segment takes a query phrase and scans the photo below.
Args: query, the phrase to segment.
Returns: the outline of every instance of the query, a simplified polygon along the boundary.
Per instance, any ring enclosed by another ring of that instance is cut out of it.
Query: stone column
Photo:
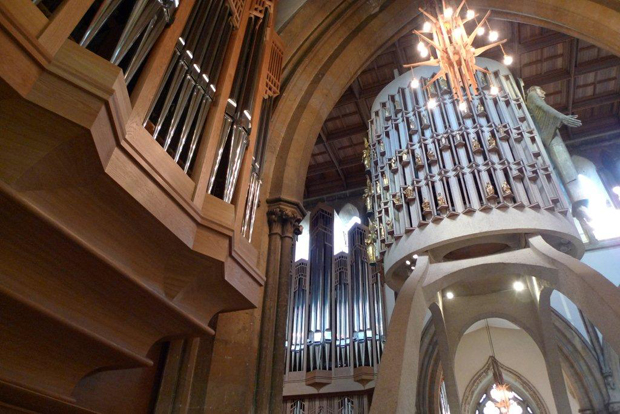
[[[293,259],[292,250],[295,235],[301,233],[299,224],[306,212],[301,204],[297,202],[277,198],[267,200],[269,207],[268,211],[269,235],[266,282],[264,291],[261,323],[260,346],[258,367],[255,412],[262,414],[276,413],[281,411],[283,387],[283,379],[285,368],[285,349],[287,314],[291,264]]]

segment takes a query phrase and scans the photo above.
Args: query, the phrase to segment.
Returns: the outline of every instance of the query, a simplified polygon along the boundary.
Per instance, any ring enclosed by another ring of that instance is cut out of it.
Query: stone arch
[[[404,0],[385,0],[381,2],[307,1],[286,24],[281,34],[288,47],[281,92],[272,122],[270,147],[268,151],[265,174],[266,194],[301,200],[303,192],[305,177],[313,145],[320,129],[329,112],[354,78],[380,50],[414,27],[420,1]],[[529,0],[517,2],[506,0],[469,0],[471,7],[494,10],[496,17],[542,26],[586,40],[620,56],[620,5],[604,0]]]

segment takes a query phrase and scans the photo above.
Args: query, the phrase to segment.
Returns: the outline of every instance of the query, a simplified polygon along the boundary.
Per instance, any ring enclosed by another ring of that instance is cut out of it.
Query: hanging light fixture
[[[490,392],[491,399],[495,401],[488,401],[483,410],[483,414],[523,414],[523,409],[514,401],[514,394],[504,380],[502,371],[498,361],[496,358],[488,321],[488,319],[485,320],[488,338],[491,351],[491,365],[493,373],[494,383],[493,387]]]
[[[465,24],[471,21],[477,22],[477,15],[474,10],[468,8],[465,17],[461,19],[461,12],[467,4],[465,0],[455,9],[449,6],[442,0],[443,12],[437,5],[435,17],[421,8],[420,11],[429,19],[424,24],[422,31],[413,31],[419,38],[418,51],[422,57],[430,56],[429,60],[422,62],[404,65],[411,68],[419,66],[440,66],[440,71],[427,83],[426,88],[442,77],[446,77],[452,85],[454,96],[460,103],[464,101],[463,88],[467,96],[471,100],[470,88],[474,93],[478,93],[478,87],[475,76],[475,71],[489,72],[475,64],[475,57],[494,47],[502,45],[506,40],[497,41],[479,48],[473,48],[473,42],[477,35],[482,35],[485,31],[484,24],[488,25],[490,10],[469,34],[465,28]],[[495,31],[491,31],[490,38],[497,40],[499,34]],[[430,36],[423,35],[430,32]]]

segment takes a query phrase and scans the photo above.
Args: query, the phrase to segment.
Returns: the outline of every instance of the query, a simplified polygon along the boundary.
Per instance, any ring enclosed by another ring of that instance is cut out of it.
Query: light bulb
[[[415,254],[412,256],[414,260],[417,260],[418,259],[418,255],[416,254]]]
[[[458,106],[459,110],[462,112],[466,112],[467,110],[467,103],[465,101],[461,101]]]
[[[406,265],[410,266],[411,264],[412,263],[408,260],[406,260]]]
[[[498,94],[499,92],[499,88],[496,86],[492,86],[490,89],[490,94],[494,96]]]
[[[497,31],[493,30],[492,29],[489,33],[489,40],[493,42],[498,40],[499,36],[499,33]]]
[[[453,9],[450,7],[449,7],[444,10],[444,17],[448,19],[452,17],[453,13]]]
[[[426,45],[421,41],[417,44],[417,50],[419,51],[423,51],[421,50],[426,49]]]
[[[458,39],[459,38],[461,37],[462,31],[460,27],[458,27],[453,30],[453,37]]]
[[[419,51],[421,57],[427,57],[429,53],[428,49],[426,47],[422,49],[421,48],[420,53]]]
[[[469,9],[466,14],[466,18],[469,19],[473,19],[475,16],[475,11],[471,9]]]
[[[430,22],[425,22],[423,25],[422,31],[425,32],[431,32],[432,28],[432,26]]]
[[[525,285],[520,281],[516,281],[515,283],[514,281],[513,288],[517,291],[523,291],[525,289]]]
[[[510,405],[508,413],[511,414],[521,414],[523,413],[523,409],[517,404],[513,401],[511,401],[511,405]]]
[[[446,294],[446,298],[449,299],[453,299],[454,297],[454,296],[453,292],[449,291]]]
[[[419,88],[420,85],[420,81],[418,79],[414,77],[411,82],[410,84],[411,88],[415,89]]]
[[[509,55],[505,55],[504,58],[503,63],[506,65],[511,65],[513,62],[513,57]]]
[[[487,401],[487,402],[484,407],[483,412],[483,414],[500,414],[500,410],[496,407],[492,401]]]
[[[415,266],[411,266],[411,270],[414,270],[415,268]]]
[[[437,100],[434,98],[432,98],[428,101],[428,105],[427,103],[429,109],[433,109],[433,108],[437,107]]]
[[[477,34],[480,36],[481,36],[485,34],[486,30],[485,28],[481,26],[481,27],[478,28]]]

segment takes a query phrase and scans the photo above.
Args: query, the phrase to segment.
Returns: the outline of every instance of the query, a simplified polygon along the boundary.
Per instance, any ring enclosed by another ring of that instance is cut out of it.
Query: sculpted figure
[[[584,202],[587,198],[578,187],[577,180],[577,172],[570,155],[557,129],[564,124],[570,127],[578,127],[582,125],[581,121],[577,119],[577,115],[565,115],[554,109],[545,102],[545,93],[540,86],[531,86],[527,92],[527,96],[526,105],[533,119],[546,150],[567,190],[572,203]]]

